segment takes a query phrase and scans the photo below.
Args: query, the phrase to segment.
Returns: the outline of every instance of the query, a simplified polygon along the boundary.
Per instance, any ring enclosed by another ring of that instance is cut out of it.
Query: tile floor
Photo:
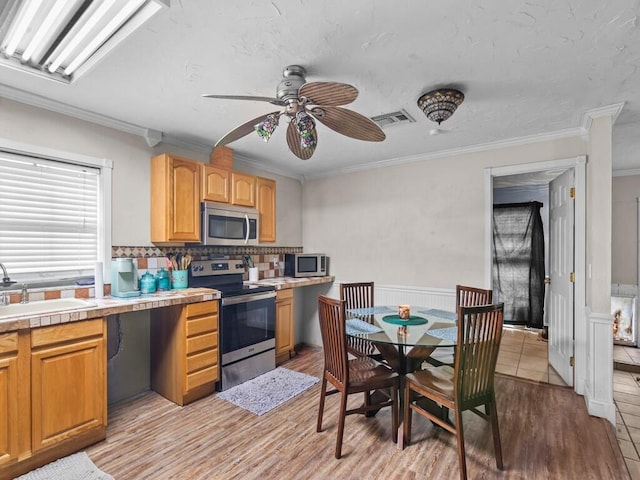
[[[614,362],[615,368],[613,378],[614,401],[616,408],[616,436],[632,479],[640,480],[640,373],[622,370],[618,368],[638,367],[636,371],[640,372],[640,349],[633,347],[614,345]],[[621,366],[617,364],[626,364]]]
[[[508,327],[504,329],[497,363],[496,372],[536,381],[558,385],[566,386],[565,382],[548,363],[548,355],[547,342],[542,340],[539,334],[540,330],[530,330],[514,327]]]

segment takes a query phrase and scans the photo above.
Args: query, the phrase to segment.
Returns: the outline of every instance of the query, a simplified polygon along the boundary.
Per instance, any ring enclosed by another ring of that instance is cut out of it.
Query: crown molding
[[[581,127],[585,132],[588,135],[592,125],[593,120],[608,116],[612,117],[612,126],[624,107],[624,101],[619,103],[592,109],[585,112],[584,113],[581,120]]]
[[[163,132],[123,121],[103,115],[98,114],[18,89],[0,84],[0,96],[7,99],[58,113],[92,123],[134,135],[144,138],[149,147],[153,147],[159,144],[164,143],[199,152],[209,154],[214,146],[198,142],[190,141],[164,134]]]
[[[615,177],[627,176],[640,175],[640,169],[635,168],[637,169],[625,169],[613,170],[612,172],[612,176]]]
[[[376,168],[382,168],[420,161],[432,160],[505,148],[521,146],[547,141],[576,137],[584,137],[584,130],[580,127],[576,127],[567,129],[497,141],[481,144],[444,150],[423,154],[419,154],[391,159],[355,166],[342,168],[342,169],[316,174],[306,175],[304,179],[320,178],[346,174]]]
[[[238,163],[244,166],[257,169],[266,172],[297,180],[303,183],[304,181],[304,176],[293,174],[290,172],[279,169],[270,165],[265,165],[263,161],[253,158],[245,156],[234,151],[233,154],[234,166]]]

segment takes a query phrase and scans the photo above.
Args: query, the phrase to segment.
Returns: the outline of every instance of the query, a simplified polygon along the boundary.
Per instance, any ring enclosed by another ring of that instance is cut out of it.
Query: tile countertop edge
[[[122,313],[147,310],[176,305],[194,303],[220,299],[221,293],[217,290],[205,288],[189,288],[182,290],[178,290],[153,294],[147,294],[136,297],[123,298],[107,296],[103,298],[88,298],[83,300],[96,304],[86,308],[30,314],[24,314],[2,317],[0,315],[0,333],[6,333],[20,330],[80,321]]]
[[[273,285],[277,291],[278,290],[294,288],[327,283],[331,283],[335,280],[335,276],[319,276],[315,277],[303,277],[299,278],[289,277],[279,277],[267,278],[253,282],[244,282],[245,284],[262,285]]]

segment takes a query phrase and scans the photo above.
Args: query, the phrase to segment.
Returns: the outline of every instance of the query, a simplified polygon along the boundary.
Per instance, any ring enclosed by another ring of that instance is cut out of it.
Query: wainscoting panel
[[[376,285],[374,294],[375,298],[375,303],[379,305],[394,305],[407,304],[411,306],[418,306],[438,309],[450,311],[455,311],[455,289],[448,289],[421,287],[391,286],[386,285]]]

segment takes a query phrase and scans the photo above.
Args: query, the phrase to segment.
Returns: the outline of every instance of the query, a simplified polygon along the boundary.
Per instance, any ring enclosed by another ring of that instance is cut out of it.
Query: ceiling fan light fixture
[[[254,128],[259,137],[263,139],[266,142],[268,142],[279,123],[278,115],[270,114],[261,122],[255,125]]]
[[[429,119],[439,124],[451,117],[458,107],[464,100],[464,94],[457,89],[444,88],[446,89],[439,89],[428,92],[420,96],[417,102],[419,107]]]
[[[303,110],[299,110],[294,118],[296,128],[301,138],[301,147],[305,150],[315,148],[317,144],[316,131],[316,127],[314,119]]]

